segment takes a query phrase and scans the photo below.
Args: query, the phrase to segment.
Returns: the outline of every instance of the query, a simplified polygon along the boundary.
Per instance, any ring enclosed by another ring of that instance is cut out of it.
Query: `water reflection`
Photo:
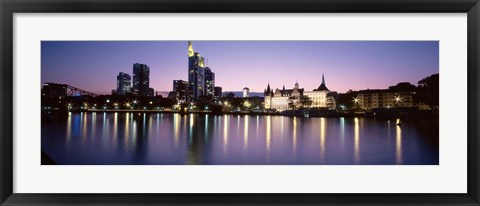
[[[179,140],[180,121],[180,117],[179,116],[181,115],[177,114],[175,114],[173,115],[174,129],[174,136],[173,134],[175,148],[178,148]]]
[[[248,136],[249,120],[251,118],[247,117],[245,118],[244,119],[244,150],[245,154],[247,153],[248,143]]]
[[[87,113],[84,113],[82,116],[81,120],[82,126],[82,141],[83,139],[82,143],[85,143],[85,141],[87,137],[88,133],[87,132],[87,125],[88,121],[87,117]]]
[[[57,122],[42,125],[42,149],[60,164],[230,164],[391,164],[438,164],[438,141],[432,141],[439,136],[427,136],[434,133],[418,132],[426,125],[430,129],[438,129],[438,122],[426,120],[381,120],[358,118],[310,118],[250,115],[240,116],[225,115],[219,116],[192,114],[185,115],[175,114],[119,113],[70,113],[65,123]]]
[[[293,145],[292,153],[293,159],[296,159],[297,153],[297,119],[295,116],[293,119],[293,142],[292,147]]]
[[[396,164],[402,164],[402,133],[401,128],[399,124],[400,124],[400,119],[397,119],[396,136],[396,154],[395,158],[396,160]]]
[[[345,119],[344,117],[340,117],[340,145],[342,151],[344,151],[345,147],[344,148],[345,140]]]
[[[223,130],[223,151],[224,157],[226,157],[228,146],[228,133],[229,131],[228,132],[229,125],[228,127],[229,123],[228,125],[229,116],[225,115],[224,117]]]
[[[266,131],[266,159],[268,163],[270,160],[270,153],[271,137],[271,116],[267,116]]]
[[[326,163],[325,162],[325,118],[320,118],[320,159],[322,164]]]
[[[354,121],[354,162],[355,164],[359,164],[360,160],[360,136],[358,118],[355,118]]]
[[[71,112],[68,112],[67,122],[66,135],[65,133],[67,144],[70,140],[72,135],[72,116]]]
[[[113,141],[108,141],[111,142],[116,142],[118,138],[118,114],[116,111],[114,114],[113,132]],[[114,148],[118,147],[117,146],[117,145],[113,143],[108,146],[110,146]]]

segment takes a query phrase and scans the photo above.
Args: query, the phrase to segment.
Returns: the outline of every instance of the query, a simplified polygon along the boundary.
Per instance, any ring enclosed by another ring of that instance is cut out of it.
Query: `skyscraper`
[[[214,89],[214,96],[218,98],[221,98],[222,96],[222,87],[218,87],[217,85]]]
[[[209,67],[206,67],[205,70],[205,95],[211,97],[215,96],[214,95],[215,81],[215,73],[213,73]]]
[[[150,69],[147,65],[143,64],[135,63],[133,66],[133,84],[132,93],[141,96],[153,96],[153,89],[149,87],[149,79]]]
[[[175,95],[175,99],[179,102],[185,101],[186,99],[188,87],[188,82],[187,82],[183,80],[173,80],[173,92]]]
[[[131,92],[131,76],[128,74],[121,72],[117,75],[117,83],[116,94],[123,95],[124,95]]]
[[[193,47],[191,42],[188,42],[188,60],[189,58],[188,77],[189,75],[188,81],[189,85],[188,89],[190,99],[195,100],[196,100],[203,94],[204,86],[204,81],[203,83],[204,75],[204,68],[203,70],[204,64],[204,58],[200,56],[199,52],[194,52]]]
[[[194,100],[198,100],[200,96],[208,96],[213,97],[214,93],[215,81],[215,75],[208,66],[206,68],[205,59],[199,53],[194,51],[193,47],[191,42],[188,42],[188,57],[189,61],[188,74],[188,84],[189,99]]]

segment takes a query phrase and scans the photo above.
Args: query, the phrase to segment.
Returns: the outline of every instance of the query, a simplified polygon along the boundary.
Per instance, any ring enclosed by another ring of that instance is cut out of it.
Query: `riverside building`
[[[285,89],[284,85],[282,89],[271,90],[269,83],[264,92],[264,109],[273,109],[279,111],[288,110],[302,107],[307,108],[335,108],[335,101],[332,96],[329,96],[330,90],[326,87],[325,80],[324,76],[322,74],[322,81],[321,85],[317,88],[310,91],[306,91],[302,88],[300,88],[298,82],[296,82],[293,89]]]

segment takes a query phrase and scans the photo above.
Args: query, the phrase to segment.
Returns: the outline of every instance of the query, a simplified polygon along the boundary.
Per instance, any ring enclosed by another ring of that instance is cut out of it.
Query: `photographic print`
[[[41,165],[439,165],[439,41],[192,41],[41,41]]]

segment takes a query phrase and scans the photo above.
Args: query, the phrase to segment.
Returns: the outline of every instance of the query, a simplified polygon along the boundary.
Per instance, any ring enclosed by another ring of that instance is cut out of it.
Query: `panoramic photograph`
[[[192,41],[41,41],[41,165],[439,165],[439,41]]]

